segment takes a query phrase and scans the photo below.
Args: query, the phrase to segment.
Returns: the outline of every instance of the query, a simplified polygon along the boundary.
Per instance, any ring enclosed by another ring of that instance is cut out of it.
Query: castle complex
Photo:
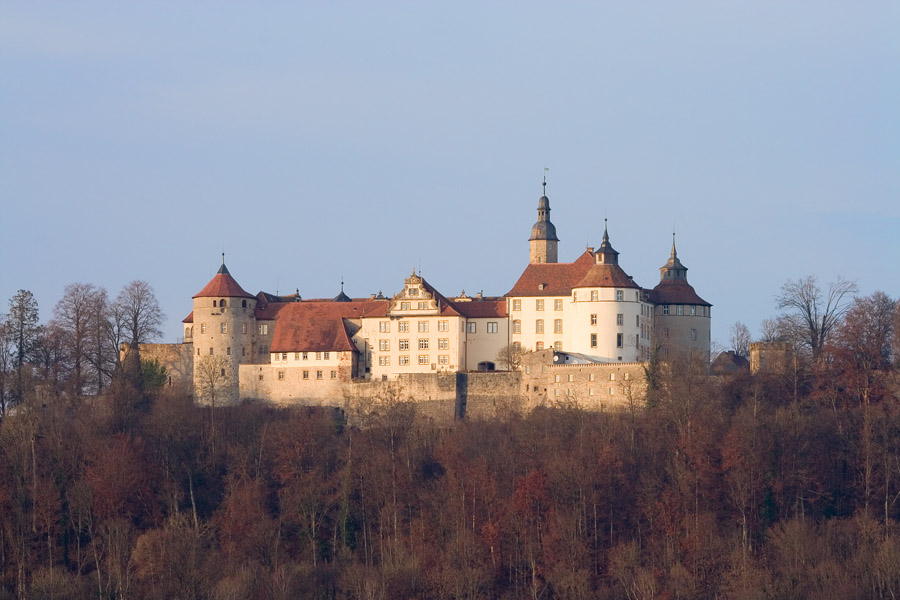
[[[184,343],[142,345],[142,356],[160,359],[172,377],[190,385],[198,402],[229,403],[250,397],[285,404],[341,404],[346,398],[405,383],[434,400],[451,380],[458,401],[461,376],[471,374],[484,395],[517,394],[533,405],[555,396],[576,397],[589,405],[597,395],[599,408],[615,402],[642,378],[644,364],[657,352],[663,360],[673,352],[695,352],[709,358],[711,305],[696,294],[673,245],[655,288],[643,289],[622,269],[605,227],[599,248],[588,247],[573,263],[558,263],[558,239],[550,215],[550,204],[545,192],[538,202],[538,219],[531,231],[529,263],[511,290],[501,297],[444,296],[415,271],[405,278],[401,290],[388,299],[380,294],[360,299],[341,294],[332,299],[302,299],[299,293],[286,296],[245,292],[223,263],[217,273],[193,298],[193,310],[184,321]]]

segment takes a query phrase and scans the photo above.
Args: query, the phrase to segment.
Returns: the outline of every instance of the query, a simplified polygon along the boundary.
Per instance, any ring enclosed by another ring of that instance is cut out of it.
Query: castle
[[[484,383],[484,393],[521,394],[533,405],[555,396],[602,397],[601,407],[616,402],[616,390],[634,385],[654,352],[664,359],[673,352],[694,352],[709,357],[711,304],[699,297],[687,280],[687,270],[677,256],[674,240],[658,284],[652,289],[642,288],[622,269],[605,225],[599,248],[588,247],[573,263],[558,263],[558,239],[544,185],[529,243],[529,263],[511,290],[501,297],[444,296],[415,271],[404,279],[402,289],[391,297],[350,298],[342,292],[332,299],[304,299],[299,295],[248,294],[223,264],[215,275],[193,298],[193,310],[184,320],[184,343],[142,345],[142,356],[160,359],[173,379],[189,383],[198,402],[232,403],[249,397],[280,403],[338,404],[348,397],[401,381],[431,398],[441,395],[439,383],[458,374],[495,373],[477,381],[501,381],[499,371],[507,372],[502,386]]]

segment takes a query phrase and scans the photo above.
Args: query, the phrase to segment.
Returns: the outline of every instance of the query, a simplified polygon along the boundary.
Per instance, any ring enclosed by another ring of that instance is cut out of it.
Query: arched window
[[[219,301],[220,307],[226,307],[226,301],[225,299],[222,299]]]

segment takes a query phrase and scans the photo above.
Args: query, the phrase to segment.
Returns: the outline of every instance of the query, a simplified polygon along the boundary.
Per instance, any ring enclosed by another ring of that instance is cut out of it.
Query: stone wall
[[[181,344],[140,344],[139,351],[142,360],[155,360],[166,369],[168,378],[167,385],[172,386],[182,386],[186,389],[192,389],[193,383],[193,346],[190,342]]]

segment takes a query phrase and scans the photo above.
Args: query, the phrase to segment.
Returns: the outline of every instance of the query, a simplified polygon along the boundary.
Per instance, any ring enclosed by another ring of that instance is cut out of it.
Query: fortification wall
[[[139,344],[139,351],[142,360],[155,360],[165,368],[168,377],[167,385],[183,387],[189,390],[193,387],[193,347],[192,343],[172,344],[148,344]]]

